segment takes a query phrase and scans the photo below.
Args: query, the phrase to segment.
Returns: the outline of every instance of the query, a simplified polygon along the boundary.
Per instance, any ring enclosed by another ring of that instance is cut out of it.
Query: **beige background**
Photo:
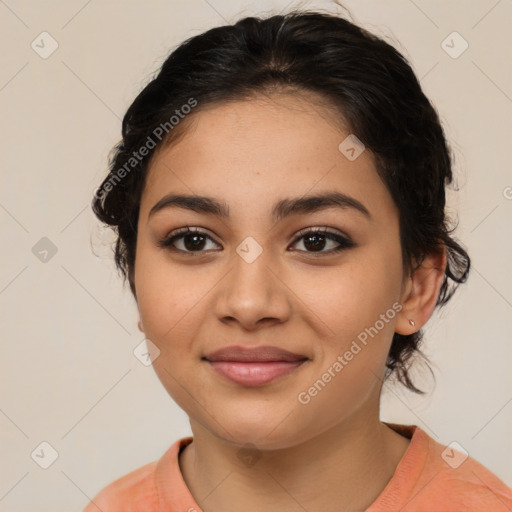
[[[153,371],[134,357],[133,350],[144,338],[137,329],[135,304],[113,269],[108,232],[98,228],[88,204],[105,171],[107,154],[120,135],[120,120],[132,100],[173,47],[187,37],[244,15],[283,10],[289,1],[170,0],[132,1],[107,0],[27,1],[0,1],[2,49],[0,80],[2,179],[0,214],[3,230],[0,275],[0,305],[2,330],[0,415],[1,447],[0,511],[80,511],[103,486],[129,471],[158,458],[179,437],[191,434],[186,416],[165,393]],[[512,112],[512,77],[507,53],[512,45],[510,27],[512,8],[511,1],[346,0],[356,22],[386,37],[408,56],[426,92],[437,107],[456,156],[456,171],[461,190],[456,197],[450,193],[450,210],[459,212],[458,236],[468,248],[474,265],[471,277],[448,306],[428,323],[426,351],[433,362],[438,384],[426,399],[389,386],[383,397],[383,420],[417,424],[444,445],[454,441],[512,486],[512,391],[511,380],[512,276],[510,139]],[[442,49],[441,42],[456,30],[470,46],[455,60]],[[42,32],[46,31],[59,43],[56,51],[45,60],[30,47],[33,41],[48,52],[51,42]],[[45,440],[59,453],[55,463],[43,470],[32,458],[49,461],[50,448],[37,448]],[[39,242],[46,236],[58,250],[43,263]],[[331,2],[302,2],[309,7],[322,6],[337,12]]]

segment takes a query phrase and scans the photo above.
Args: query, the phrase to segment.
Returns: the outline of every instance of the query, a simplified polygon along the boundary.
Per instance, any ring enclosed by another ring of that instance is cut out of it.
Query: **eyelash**
[[[318,255],[331,255],[336,254],[344,250],[356,247],[356,245],[353,241],[346,237],[334,232],[328,231],[324,228],[306,228],[298,232],[297,236],[291,244],[294,245],[307,235],[322,235],[331,240],[337,241],[340,245],[337,247],[328,251],[299,251],[307,254]],[[172,233],[168,236],[158,241],[157,245],[168,250],[175,252],[180,252],[194,257],[201,256],[206,251],[186,251],[172,247],[174,242],[188,234],[192,234],[201,235],[216,243],[211,237],[204,232],[196,228],[187,228],[182,228]]]

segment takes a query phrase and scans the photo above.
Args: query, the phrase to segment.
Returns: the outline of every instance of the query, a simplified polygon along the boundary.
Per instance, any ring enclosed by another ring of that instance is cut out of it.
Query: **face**
[[[378,175],[371,151],[355,152],[338,149],[350,132],[340,130],[320,108],[302,98],[282,95],[267,99],[235,102],[196,113],[185,137],[154,155],[141,199],[134,280],[139,311],[146,337],[161,350],[152,365],[167,391],[197,425],[218,437],[240,446],[250,442],[267,449],[286,448],[378,412],[378,402],[386,362],[402,297],[403,276],[397,207]],[[292,364],[272,365],[278,376],[266,382],[235,382],[218,371],[225,366],[203,359],[214,351],[231,346],[254,347],[271,346],[302,356],[303,362]],[[210,198],[210,202],[171,202],[168,195],[200,196]],[[307,201],[314,196],[323,196],[323,200]]]

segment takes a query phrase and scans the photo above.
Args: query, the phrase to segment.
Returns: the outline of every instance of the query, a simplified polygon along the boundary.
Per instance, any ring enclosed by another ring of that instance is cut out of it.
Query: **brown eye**
[[[320,229],[312,229],[308,228],[308,230],[303,230],[298,238],[295,238],[294,245],[301,240],[305,251],[299,250],[302,252],[306,252],[326,254],[332,254],[355,246],[356,244],[346,237],[339,234]],[[323,250],[327,247],[328,250]]]
[[[158,245],[173,250],[180,251],[186,253],[191,253],[196,252],[201,253],[209,241],[216,243],[212,238],[200,230],[187,228],[171,233],[171,235],[158,242]]]

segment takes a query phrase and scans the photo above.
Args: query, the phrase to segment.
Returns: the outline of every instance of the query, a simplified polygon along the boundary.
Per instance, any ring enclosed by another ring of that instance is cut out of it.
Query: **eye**
[[[300,240],[305,250],[300,249],[299,252],[314,253],[320,253],[326,255],[337,253],[343,250],[357,246],[354,242],[347,237],[338,233],[329,231],[325,228],[307,228],[300,231],[298,237],[296,237],[292,245],[296,245]],[[199,229],[187,226],[173,232],[168,236],[157,242],[158,245],[167,249],[188,254],[198,253],[198,255],[205,252],[206,246],[209,241],[218,246],[218,244],[207,234]],[[329,244],[338,243],[328,250],[324,250]]]
[[[208,240],[218,245],[211,237],[204,232],[196,228],[190,228],[187,226],[186,228],[182,228],[172,233],[164,239],[158,241],[157,244],[161,247],[167,248],[171,250],[180,251],[186,253],[193,253],[195,252],[202,253]]]
[[[306,251],[300,251],[310,253],[333,254],[349,248],[356,247],[355,243],[347,237],[335,232],[328,231],[326,228],[308,228],[301,231],[293,243],[296,244],[299,240],[306,249]],[[325,251],[323,250],[330,240],[331,243],[336,242],[338,246]]]

